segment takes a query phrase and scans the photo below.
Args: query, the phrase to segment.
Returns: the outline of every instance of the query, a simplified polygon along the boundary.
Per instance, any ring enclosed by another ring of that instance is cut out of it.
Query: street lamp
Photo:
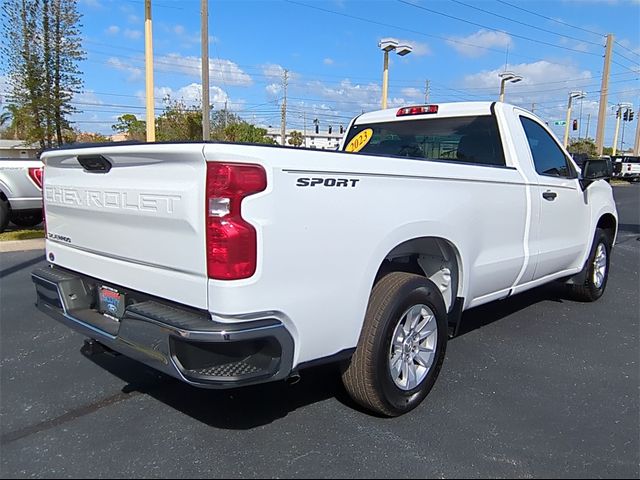
[[[504,72],[497,75],[501,78],[500,91],[500,96],[499,101],[504,103],[505,91],[505,85],[507,82],[512,83],[517,83],[523,80],[523,77],[515,74],[512,72]]]
[[[567,148],[568,144],[570,123],[571,121],[571,115],[572,103],[574,99],[581,99],[586,97],[586,93],[582,91],[570,91],[569,95],[566,120],[565,124],[564,143],[564,147]]]
[[[387,109],[388,83],[389,53],[390,52],[395,50],[398,55],[405,56],[413,51],[413,47],[409,45],[403,45],[399,44],[398,40],[391,38],[385,38],[379,41],[379,47],[384,53],[383,81],[382,92],[382,109]]]

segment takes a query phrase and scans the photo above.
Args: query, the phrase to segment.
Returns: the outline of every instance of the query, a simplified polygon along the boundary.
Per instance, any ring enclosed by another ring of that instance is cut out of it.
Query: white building
[[[36,158],[39,147],[37,144],[28,144],[23,140],[16,140],[0,139],[0,158],[8,158],[19,159]]]
[[[332,133],[328,133],[328,129],[321,130],[317,134],[312,126],[311,128],[306,130],[306,136],[304,130],[294,129],[287,129],[286,134],[286,146],[291,146],[288,142],[291,137],[291,134],[294,130],[300,132],[303,136],[304,143],[300,146],[306,148],[326,150],[337,150],[344,135],[340,133],[340,128],[334,129]],[[281,138],[281,132],[280,128],[268,128],[266,136],[273,139],[278,145],[282,145]]]

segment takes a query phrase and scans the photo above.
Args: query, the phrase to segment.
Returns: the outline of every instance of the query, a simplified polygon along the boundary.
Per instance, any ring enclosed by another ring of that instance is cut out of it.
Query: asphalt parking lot
[[[29,273],[45,259],[41,250],[0,254],[0,424],[0,477],[431,477],[580,477],[639,478],[640,474],[639,334],[640,330],[640,185],[615,187],[621,225],[606,295],[594,305],[569,301],[558,286],[548,286],[465,313],[462,334],[451,341],[442,374],[430,396],[415,412],[397,419],[379,419],[355,409],[344,392],[334,368],[326,367],[306,372],[298,385],[273,384],[225,392],[196,390],[159,375],[126,358],[101,355],[88,358],[80,354],[83,338],[37,311]]]

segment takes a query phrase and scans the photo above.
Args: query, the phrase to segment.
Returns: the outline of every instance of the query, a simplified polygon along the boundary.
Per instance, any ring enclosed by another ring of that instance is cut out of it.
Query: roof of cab
[[[418,118],[450,117],[474,115],[487,115],[491,113],[491,108],[493,104],[499,102],[491,102],[487,101],[483,102],[466,102],[444,103],[430,103],[427,105],[438,105],[438,114],[422,114],[411,116],[397,117],[397,111],[401,108],[420,104],[408,105],[365,113],[361,115],[356,119],[355,124],[362,124],[377,123],[395,121],[403,121],[414,120]]]

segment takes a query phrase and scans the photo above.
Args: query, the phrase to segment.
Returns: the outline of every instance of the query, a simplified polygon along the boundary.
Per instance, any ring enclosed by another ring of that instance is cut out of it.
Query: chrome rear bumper
[[[291,373],[294,344],[292,337],[281,322],[274,318],[261,318],[253,321],[234,324],[214,322],[207,313],[149,297],[141,293],[115,287],[126,294],[128,302],[124,315],[119,322],[95,310],[97,288],[107,283],[64,269],[52,266],[38,269],[31,273],[37,294],[37,307],[49,316],[111,349],[194,386],[208,388],[230,388],[284,379]]]

